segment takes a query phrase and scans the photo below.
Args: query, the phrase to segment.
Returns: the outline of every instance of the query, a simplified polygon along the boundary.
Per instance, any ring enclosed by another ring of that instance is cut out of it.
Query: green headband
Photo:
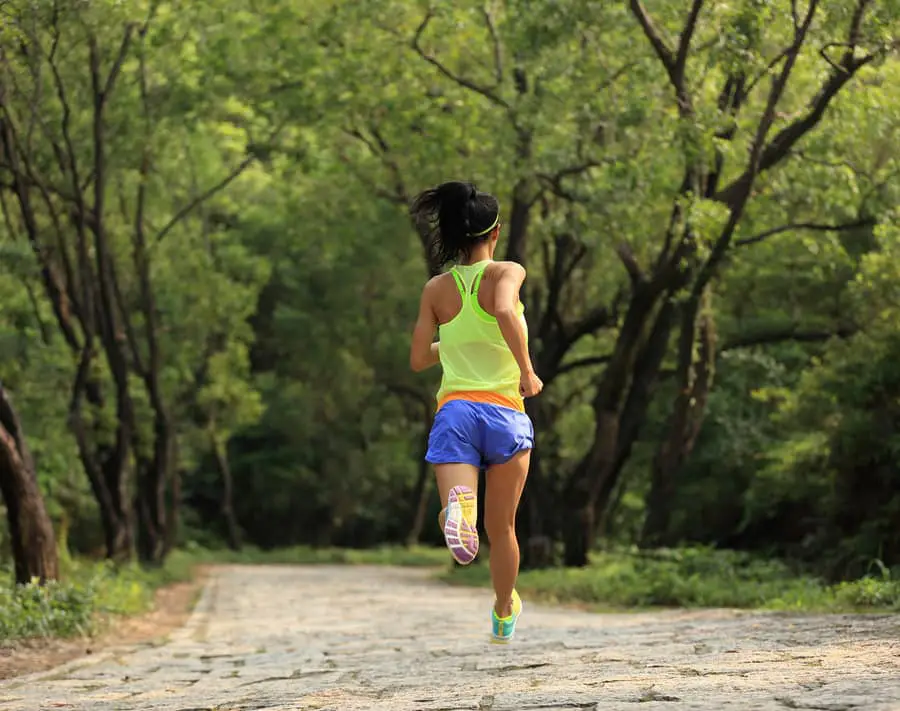
[[[499,211],[490,227],[480,232],[476,233],[471,233],[470,236],[475,237],[480,237],[486,235],[492,231],[498,226],[499,222]]]

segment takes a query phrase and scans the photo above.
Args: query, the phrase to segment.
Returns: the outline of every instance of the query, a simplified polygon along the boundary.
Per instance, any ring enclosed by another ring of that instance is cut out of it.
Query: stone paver
[[[488,643],[488,612],[492,597],[489,591],[446,587],[428,580],[425,572],[406,569],[355,567],[223,567],[213,575],[189,623],[164,645],[112,650],[72,662],[51,672],[0,682],[0,708],[33,711],[62,708],[89,711],[169,711],[295,709],[423,711],[535,711],[554,709],[629,709],[679,711],[686,709],[784,710],[788,709],[900,711],[900,616],[793,616],[716,611],[599,615],[527,603],[515,642],[505,647]]]

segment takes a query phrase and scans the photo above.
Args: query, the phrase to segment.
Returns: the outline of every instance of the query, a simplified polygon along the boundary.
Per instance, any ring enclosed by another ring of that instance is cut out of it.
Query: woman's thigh
[[[505,462],[491,466],[487,472],[485,498],[485,528],[489,538],[492,530],[498,532],[514,526],[516,513],[526,481],[532,451],[528,449],[518,452]]]

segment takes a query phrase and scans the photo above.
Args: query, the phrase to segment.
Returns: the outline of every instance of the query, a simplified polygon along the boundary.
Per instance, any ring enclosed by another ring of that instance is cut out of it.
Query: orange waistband
[[[446,394],[438,403],[437,411],[446,403],[455,400],[463,400],[473,402],[496,405],[513,409],[521,412],[525,412],[524,401],[520,398],[514,398],[491,391],[461,391]]]

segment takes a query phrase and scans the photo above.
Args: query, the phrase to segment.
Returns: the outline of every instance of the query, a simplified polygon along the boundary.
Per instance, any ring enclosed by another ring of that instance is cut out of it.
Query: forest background
[[[503,226],[499,255],[529,269],[523,297],[543,394],[528,403],[538,445],[518,522],[527,585],[550,596],[609,604],[900,605],[900,548],[900,151],[900,3],[896,0],[701,0],[421,2],[417,0],[130,1],[0,0],[0,486],[8,525],[0,531],[0,555],[19,584],[0,596],[0,636],[28,636],[37,628],[21,622],[23,599],[46,605],[45,581],[62,597],[79,591],[88,602],[124,576],[152,586],[173,556],[243,556],[300,560],[438,561],[437,495],[423,457],[439,373],[410,373],[407,352],[421,286],[435,272],[406,211],[416,192],[447,179],[467,179],[500,197]],[[483,583],[485,570],[447,571],[450,580]]]

